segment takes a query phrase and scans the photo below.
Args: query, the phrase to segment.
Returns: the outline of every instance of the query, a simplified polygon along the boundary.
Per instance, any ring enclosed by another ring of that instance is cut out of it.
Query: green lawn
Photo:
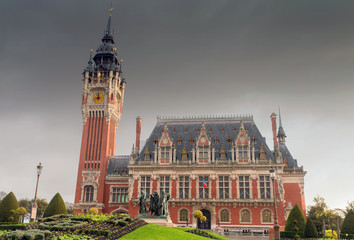
[[[185,231],[189,229],[183,228],[174,228],[166,227],[154,224],[148,224],[146,225],[141,227],[130,233],[123,236],[120,240],[139,240],[143,239],[164,240],[179,239],[184,240],[188,239],[189,240],[204,240],[209,239],[211,238],[206,238],[198,235],[186,232]],[[227,238],[222,237],[217,234],[213,233],[210,233],[214,236],[221,240],[226,240]]]

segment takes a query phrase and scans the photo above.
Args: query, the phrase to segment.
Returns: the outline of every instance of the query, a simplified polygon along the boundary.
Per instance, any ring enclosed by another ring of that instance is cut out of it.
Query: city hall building
[[[257,127],[252,116],[247,115],[169,118],[158,117],[156,125],[144,145],[140,146],[140,134],[143,120],[137,116],[136,125],[136,142],[129,156],[115,156],[116,133],[122,113],[126,82],[123,76],[122,69],[111,28],[111,15],[110,17],[101,43],[95,52],[91,52],[90,60],[83,73],[82,102],[83,129],[74,206],[75,213],[86,212],[92,207],[97,207],[101,213],[115,213],[124,212],[134,216],[138,216],[138,201],[141,191],[145,191],[149,197],[155,190],[159,193],[164,191],[170,194],[169,207],[170,218],[174,224],[184,226],[198,224],[193,217],[194,210],[201,210],[207,218],[207,223],[200,226],[202,228],[212,229],[218,226],[230,231],[262,233],[269,230],[274,225],[274,201],[276,204],[280,227],[285,226],[286,219],[292,207],[297,203],[305,214],[304,189],[304,177],[306,173],[292,156],[286,145],[286,136],[279,117],[279,127],[277,127],[277,114],[270,114],[270,125],[273,135],[272,147],[268,145]],[[272,167],[275,171],[274,185],[270,173]]]

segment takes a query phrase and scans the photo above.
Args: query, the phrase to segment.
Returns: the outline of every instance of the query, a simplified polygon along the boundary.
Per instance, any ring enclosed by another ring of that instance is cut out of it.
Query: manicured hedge
[[[65,204],[60,194],[58,192],[52,199],[48,205],[45,211],[43,216],[44,218],[62,214],[67,215],[67,212]]]
[[[280,232],[281,239],[282,238],[294,238],[296,234],[296,232],[294,231],[284,231]],[[302,232],[298,232],[298,235],[302,238],[304,238],[304,233]]]
[[[33,240],[49,238],[53,234],[49,231],[43,231],[36,229],[30,229],[32,230],[20,231],[16,231],[7,233],[1,237],[4,237],[9,240],[16,240],[20,239]]]
[[[286,224],[285,229],[286,232],[290,231],[294,231],[295,232],[294,228],[295,228],[294,220],[298,221],[297,222],[296,227],[300,228],[299,229],[298,232],[304,232],[305,228],[305,219],[303,214],[301,210],[297,204],[294,205],[296,206],[294,206],[289,214]]]
[[[0,230],[9,230],[13,231],[18,230],[26,230],[27,228],[28,227],[22,224],[10,224],[8,225],[0,225]]]
[[[13,192],[8,193],[3,199],[0,204],[0,222],[18,222],[18,217],[14,216],[10,211],[12,210],[16,210],[19,206],[19,205],[15,196]],[[9,219],[12,218],[14,219]]]
[[[318,237],[318,233],[317,230],[310,217],[308,217],[307,220],[305,228],[304,237],[307,238],[316,238]]]
[[[49,222],[41,223],[39,225],[39,229],[44,229],[54,231],[72,231],[74,230],[83,228],[87,223],[86,222],[70,220],[62,220],[60,221]]]

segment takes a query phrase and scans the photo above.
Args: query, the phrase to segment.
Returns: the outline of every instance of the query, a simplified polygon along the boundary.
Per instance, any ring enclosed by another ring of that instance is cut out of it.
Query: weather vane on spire
[[[111,17],[112,13],[112,11],[115,9],[112,7],[112,3],[111,1],[111,6],[109,10],[109,14]]]

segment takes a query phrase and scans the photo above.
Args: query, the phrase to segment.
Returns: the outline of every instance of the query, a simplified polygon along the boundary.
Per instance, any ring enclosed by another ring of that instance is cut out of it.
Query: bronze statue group
[[[163,191],[162,190],[161,195],[160,197],[156,190],[150,196],[150,201],[149,210],[147,210],[146,193],[143,191],[141,191],[141,195],[140,196],[138,206],[139,204],[139,214],[144,214],[149,212],[151,216],[168,216],[168,201],[170,197],[170,194]]]

